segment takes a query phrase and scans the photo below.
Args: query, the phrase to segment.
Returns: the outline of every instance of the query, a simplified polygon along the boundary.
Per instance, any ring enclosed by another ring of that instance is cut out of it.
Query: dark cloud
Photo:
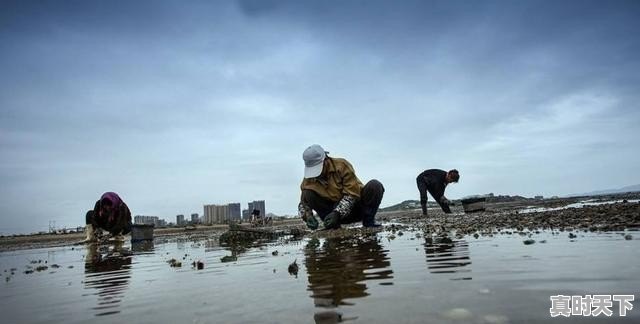
[[[640,22],[640,4],[636,1],[591,1],[569,2],[537,1],[252,1],[222,2],[196,1],[1,1],[0,6],[0,148],[1,203],[3,215],[23,213],[21,220],[3,218],[2,228],[48,223],[40,214],[48,213],[70,224],[78,223],[84,210],[103,190],[121,191],[136,213],[158,214],[169,219],[179,213],[199,212],[203,203],[268,199],[268,208],[277,213],[294,213],[301,170],[300,152],[308,145],[319,142],[335,155],[351,159],[362,179],[379,178],[387,189],[385,203],[389,204],[415,196],[414,177],[421,169],[459,167],[465,180],[450,190],[453,197],[478,193],[563,194],[638,183],[640,178],[607,174],[609,169],[630,170],[639,162],[637,139],[640,40],[634,36]],[[24,205],[36,198],[41,202],[24,211]]]

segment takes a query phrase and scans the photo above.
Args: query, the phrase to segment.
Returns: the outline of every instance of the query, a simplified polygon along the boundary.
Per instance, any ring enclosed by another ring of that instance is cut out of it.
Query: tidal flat
[[[75,246],[68,245],[6,250],[0,253],[0,266],[4,279],[0,293],[3,317],[7,323],[107,323],[131,321],[139,323],[439,323],[636,322],[640,320],[640,303],[637,299],[640,286],[640,233],[635,225],[640,207],[639,202],[629,200],[576,208],[542,210],[524,212],[520,209],[503,208],[475,214],[434,214],[425,220],[416,210],[381,214],[382,228],[373,231],[356,226],[338,230],[309,232],[298,226],[288,226],[297,230],[267,237],[252,236],[250,240],[229,242],[221,239],[224,230],[159,236],[153,241],[133,244],[129,242]],[[613,315],[550,317],[551,295],[577,296],[596,295],[634,295],[633,307],[622,318],[616,301],[611,306]]]

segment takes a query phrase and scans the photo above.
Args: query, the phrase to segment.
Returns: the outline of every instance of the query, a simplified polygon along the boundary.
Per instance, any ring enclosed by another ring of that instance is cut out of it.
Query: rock
[[[630,234],[628,234],[624,236],[625,240],[632,240],[633,238],[634,237]]]
[[[567,236],[571,239],[578,237],[577,236],[577,235],[573,233],[569,233],[569,236]]]
[[[295,261],[288,266],[288,270],[289,274],[298,276],[297,275],[299,269],[296,260],[297,262],[297,258]]]
[[[329,324],[342,322],[342,314],[338,312],[332,311],[326,311],[322,312],[316,313],[314,315],[314,320],[316,324]]]
[[[273,257],[274,256],[277,256],[278,255],[278,251],[276,250],[272,252]]]
[[[230,256],[225,256],[221,258],[221,262],[225,263],[228,262],[232,262],[237,261],[237,257],[232,255]]]
[[[181,267],[182,265],[182,263],[173,258],[167,261],[167,262],[170,266],[171,267]]]
[[[202,270],[204,267],[204,263],[200,261],[194,261],[193,263],[192,261],[192,266],[198,270]]]
[[[523,243],[526,245],[530,245],[535,243],[536,241],[532,239],[526,239],[528,240],[524,240]]]

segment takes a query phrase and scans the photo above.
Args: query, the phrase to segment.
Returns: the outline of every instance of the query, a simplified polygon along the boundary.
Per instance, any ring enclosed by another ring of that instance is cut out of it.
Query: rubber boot
[[[85,228],[86,237],[84,241],[82,242],[88,243],[97,241],[96,233],[94,228],[92,224],[87,224]]]

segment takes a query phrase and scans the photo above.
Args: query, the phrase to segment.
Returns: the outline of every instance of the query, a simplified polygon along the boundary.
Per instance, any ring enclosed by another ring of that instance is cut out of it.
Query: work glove
[[[340,227],[340,215],[336,212],[334,211],[330,213],[324,218],[324,225],[325,229],[335,229]]]
[[[308,228],[312,230],[316,230],[318,228],[319,224],[319,223],[315,217],[314,216],[310,216],[306,218],[305,222]]]

